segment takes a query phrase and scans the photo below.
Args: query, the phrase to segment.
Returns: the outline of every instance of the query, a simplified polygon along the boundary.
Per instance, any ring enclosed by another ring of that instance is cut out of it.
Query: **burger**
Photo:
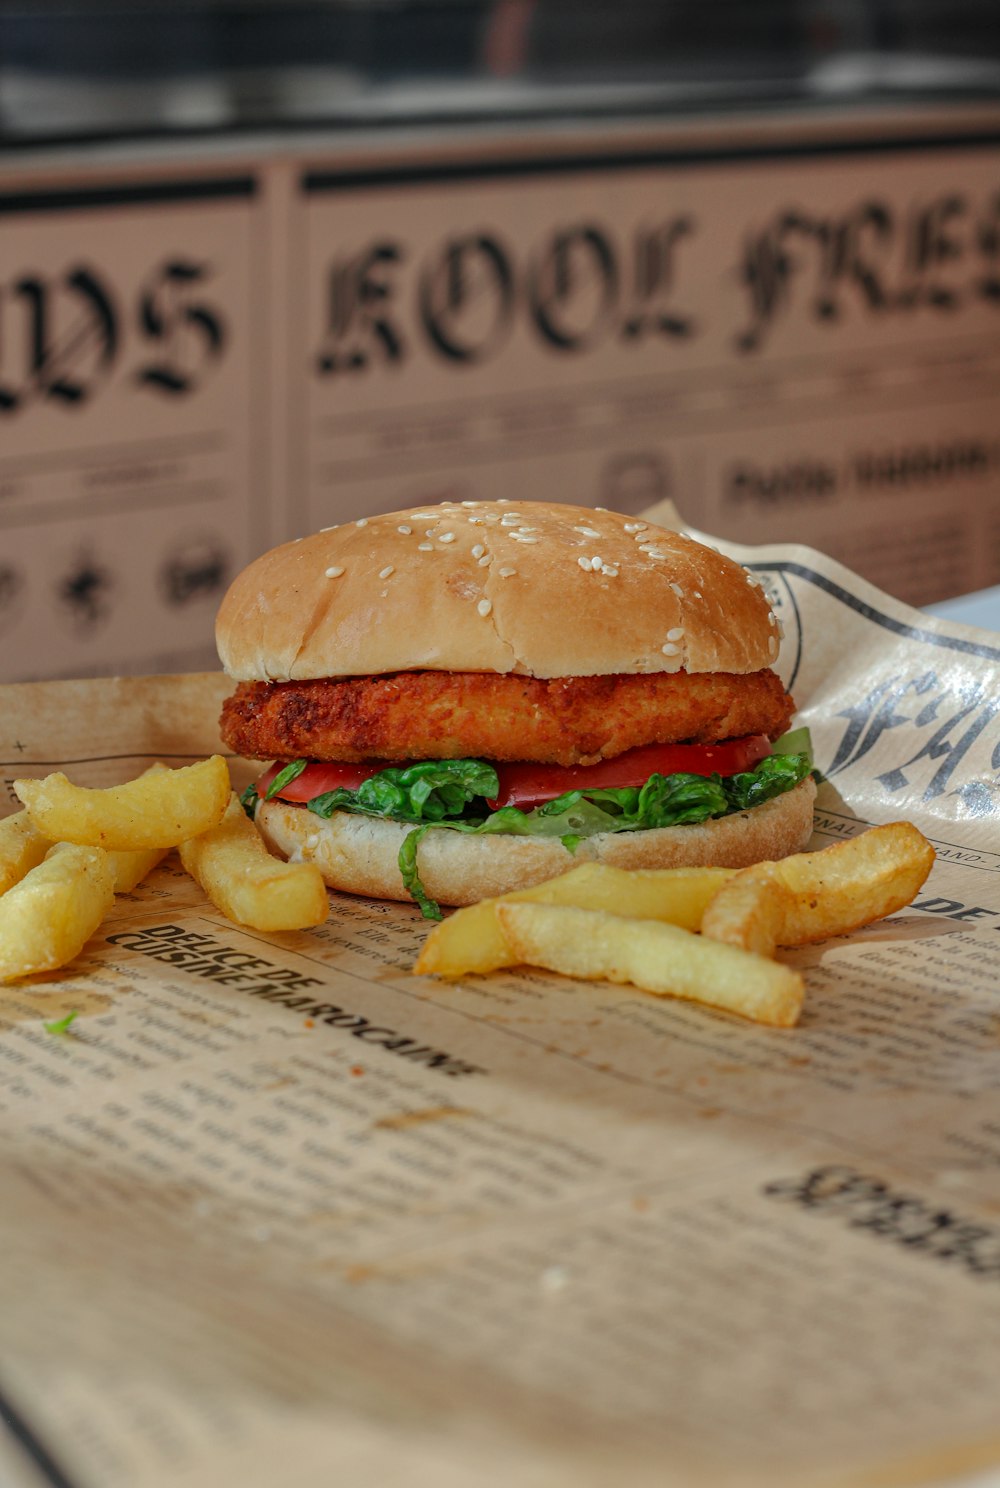
[[[782,743],[795,706],[774,669],[781,631],[759,579],[736,562],[683,535],[607,510],[511,500],[444,502],[345,523],[281,546],[255,560],[232,583],[218,614],[217,641],[222,664],[238,686],[222,707],[221,734],[230,751],[270,765],[243,799],[270,846],[290,858],[315,862],[331,887],[362,895],[415,900],[426,914],[530,885],[588,859],[633,869],[706,864],[739,867],[801,849],[811,836],[814,793],[809,754]]]

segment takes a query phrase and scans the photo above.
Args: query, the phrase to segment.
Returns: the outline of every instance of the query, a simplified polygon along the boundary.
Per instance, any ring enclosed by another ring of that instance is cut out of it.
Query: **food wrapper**
[[[224,921],[171,857],[117,907],[70,967],[0,990],[0,1383],[11,1474],[83,1488],[317,1487],[347,1480],[389,1488],[554,1488],[872,1484],[959,1480],[1000,1458],[1000,636],[922,617],[806,548],[729,549],[765,583],[785,632],[778,670],[794,692],[821,771],[814,845],[850,838],[866,824],[910,818],[935,842],[938,863],[912,906],[868,930],[785,955],[806,973],[806,1008],[797,1029],[774,1030],[634,989],[516,969],[450,984],[411,975],[427,926],[410,905],[333,896],[329,921],[316,931],[266,936]],[[82,784],[124,780],[155,759],[179,765],[214,751],[225,678],[207,675],[19,685],[0,690],[1,810],[17,809],[10,781],[60,768]]]

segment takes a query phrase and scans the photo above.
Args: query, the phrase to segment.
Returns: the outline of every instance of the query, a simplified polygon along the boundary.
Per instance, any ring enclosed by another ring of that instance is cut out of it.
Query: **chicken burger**
[[[513,501],[447,502],[354,521],[278,547],[253,562],[233,583],[218,613],[217,642],[223,665],[238,684],[221,713],[222,739],[237,754],[271,763],[244,801],[269,843],[287,856],[316,862],[331,887],[365,895],[416,900],[426,914],[530,885],[588,859],[637,868],[710,864],[739,867],[801,849],[811,836],[814,793],[809,754],[774,749],[792,719],[793,702],[775,671],[780,628],[758,579],[731,559],[686,537],[613,512],[565,505]]]

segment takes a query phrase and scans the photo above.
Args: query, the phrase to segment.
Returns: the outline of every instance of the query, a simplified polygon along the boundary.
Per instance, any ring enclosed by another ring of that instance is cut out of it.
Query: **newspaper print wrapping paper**
[[[412,907],[332,896],[330,919],[317,931],[268,937],[227,923],[169,858],[61,973],[0,989],[0,1382],[6,1414],[49,1481],[86,1488],[319,1486],[349,1474],[360,1484],[595,1488],[604,1484],[888,1484],[958,1478],[1000,1458],[1000,636],[923,618],[805,548],[732,549],[766,583],[786,632],[779,666],[812,733],[823,782],[815,814],[817,847],[874,823],[909,817],[936,843],[938,863],[912,908],[867,931],[790,955],[807,973],[807,1005],[798,1029],[774,1030],[636,990],[518,970],[447,985],[409,973],[426,927]],[[177,765],[215,749],[221,676],[16,685],[0,693],[1,811],[16,809],[9,781],[61,767],[84,784],[127,778],[155,756]],[[43,1027],[73,1009],[79,1015],[63,1037]]]

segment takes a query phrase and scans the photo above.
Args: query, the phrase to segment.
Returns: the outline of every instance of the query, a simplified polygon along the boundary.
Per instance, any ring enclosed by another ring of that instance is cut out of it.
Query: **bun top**
[[[382,674],[407,670],[479,671],[552,677],[671,671],[747,673],[771,666],[778,653],[778,627],[759,581],[732,559],[679,534],[607,510],[510,500],[497,502],[448,502],[360,519],[275,548],[249,565],[233,582],[220,607],[215,636],[224,668],[237,681],[280,681]]]

